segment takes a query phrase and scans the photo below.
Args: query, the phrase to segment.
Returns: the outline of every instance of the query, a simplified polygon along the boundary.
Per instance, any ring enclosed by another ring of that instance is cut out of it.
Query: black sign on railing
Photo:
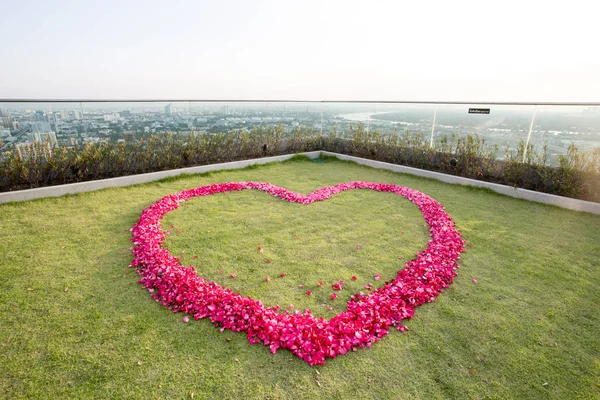
[[[469,108],[468,111],[469,114],[490,114],[490,109],[488,108]]]

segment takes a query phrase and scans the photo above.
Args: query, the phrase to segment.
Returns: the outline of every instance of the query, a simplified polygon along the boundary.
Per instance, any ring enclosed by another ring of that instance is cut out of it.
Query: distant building
[[[104,121],[117,121],[121,118],[120,117],[119,113],[114,113],[110,114],[105,114],[103,117]]]
[[[171,103],[169,104],[168,105],[164,107],[165,114],[170,115],[172,115],[173,111],[173,108]]]
[[[31,123],[32,132],[50,132],[52,131],[50,122],[38,121],[36,121]]]
[[[54,132],[33,132],[28,134],[28,138],[30,142],[39,142],[48,143],[51,145],[56,145],[57,141],[56,136]]]
[[[125,111],[120,111],[119,113],[120,117],[126,118],[124,117],[130,117],[131,115],[131,111],[127,110],[123,110]]]
[[[48,157],[52,155],[52,145],[48,142],[42,142],[38,141],[31,143],[20,143],[15,145],[15,149],[19,157],[22,158],[37,157],[41,156]]]
[[[35,121],[48,122],[48,117],[45,113],[44,111],[39,110],[35,112],[34,119]]]
[[[4,138],[11,137],[11,133],[9,129],[0,129],[0,138]]]
[[[18,129],[18,123],[12,117],[8,115],[5,115],[1,117],[0,125],[4,128],[14,130]]]

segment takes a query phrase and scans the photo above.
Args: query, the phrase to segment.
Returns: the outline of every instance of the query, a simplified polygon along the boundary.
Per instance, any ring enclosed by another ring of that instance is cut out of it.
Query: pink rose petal
[[[454,223],[442,206],[429,196],[412,189],[391,184],[355,181],[322,188],[308,195],[301,195],[268,183],[252,182],[231,182],[204,186],[166,196],[144,210],[136,224],[132,226],[133,258],[131,265],[140,276],[139,283],[149,290],[153,299],[173,311],[193,315],[195,320],[209,318],[220,330],[245,331],[250,343],[264,343],[274,353],[283,347],[311,365],[324,364],[325,360],[371,345],[385,336],[394,327],[402,331],[408,329],[400,323],[412,317],[417,306],[430,302],[451,284],[456,273],[460,253],[464,252],[464,242]],[[180,260],[163,247],[166,233],[161,229],[160,222],[164,215],[177,208],[182,202],[197,197],[247,189],[260,190],[286,201],[307,205],[324,200],[345,190],[364,189],[392,193],[407,198],[419,208],[429,229],[430,239],[427,248],[421,251],[398,272],[395,278],[381,287],[371,290],[372,286],[366,285],[370,293],[355,293],[348,302],[344,311],[330,319],[316,318],[309,310],[279,313],[277,307],[266,307],[260,302],[218,285],[213,281],[200,277],[194,268],[182,265]]]

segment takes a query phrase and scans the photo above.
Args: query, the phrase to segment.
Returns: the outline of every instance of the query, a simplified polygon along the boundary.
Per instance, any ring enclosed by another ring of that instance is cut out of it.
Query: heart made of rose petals
[[[132,265],[141,277],[139,281],[151,293],[152,297],[170,310],[191,315],[196,319],[209,318],[220,330],[246,331],[250,343],[264,343],[274,353],[283,347],[311,365],[324,364],[326,358],[333,358],[359,348],[368,347],[385,336],[392,326],[404,331],[401,321],[413,317],[415,307],[435,300],[436,296],[451,283],[458,267],[457,262],[464,247],[464,242],[450,217],[439,203],[430,197],[416,190],[391,184],[355,181],[322,188],[308,195],[302,195],[268,183],[252,182],[236,182],[208,185],[166,196],[144,210],[137,223],[132,227],[134,247]],[[280,311],[278,307],[266,307],[259,301],[242,295],[197,275],[195,267],[184,265],[163,246],[165,235],[160,226],[160,220],[166,213],[177,208],[180,203],[195,197],[247,189],[261,190],[283,200],[307,205],[327,199],[340,192],[355,189],[368,189],[380,192],[390,192],[406,198],[418,207],[430,229],[431,238],[427,247],[397,273],[396,277],[368,295],[356,294],[352,296],[345,311],[328,320],[311,314],[310,309],[303,312]]]

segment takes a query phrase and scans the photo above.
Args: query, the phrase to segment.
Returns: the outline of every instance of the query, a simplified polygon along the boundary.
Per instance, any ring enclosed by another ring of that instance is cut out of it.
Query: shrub
[[[0,161],[0,191],[15,190],[109,178],[179,168],[308,151],[324,150],[466,177],[549,193],[600,202],[600,147],[588,154],[580,152],[574,145],[570,146],[566,154],[560,155],[558,167],[548,166],[546,145],[537,153],[531,144],[527,148],[521,140],[515,151],[505,147],[503,160],[497,158],[498,147],[487,145],[485,138],[474,135],[459,137],[454,134],[440,138],[432,147],[424,134],[394,133],[384,135],[376,131],[367,132],[359,122],[347,134],[334,131],[322,135],[310,129],[300,127],[288,132],[281,126],[221,133],[157,134],[145,139],[116,143],[96,143],[70,148],[31,143],[27,156],[13,152],[5,153]]]

